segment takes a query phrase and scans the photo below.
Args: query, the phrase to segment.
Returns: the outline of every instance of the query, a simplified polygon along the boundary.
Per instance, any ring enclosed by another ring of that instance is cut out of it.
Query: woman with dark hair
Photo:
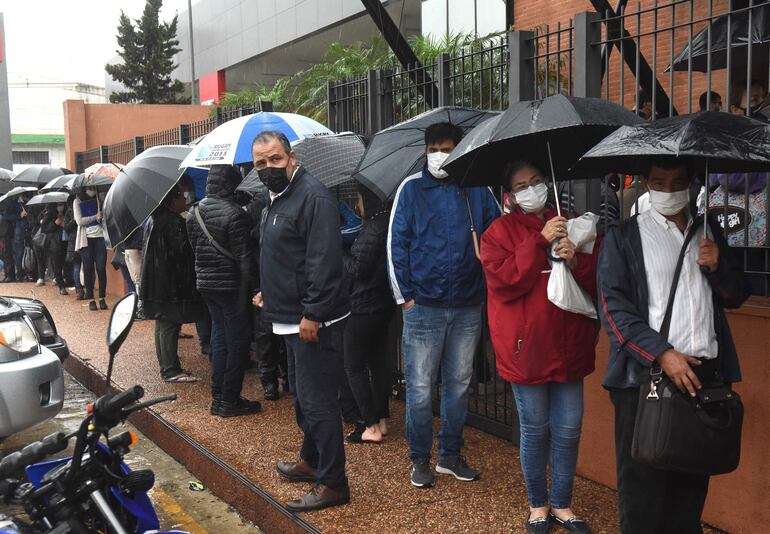
[[[567,233],[567,220],[547,204],[548,190],[547,179],[542,171],[528,162],[515,161],[505,168],[505,188],[510,192],[511,212],[495,221],[481,237],[481,258],[487,282],[490,331],[499,375],[512,384],[520,421],[520,457],[531,511],[525,523],[528,532],[546,533],[553,523],[571,532],[582,533],[591,532],[588,524],[577,518],[570,509],[583,413],[583,379],[594,370],[596,321],[586,316],[562,310],[549,301],[547,291],[551,268],[548,257],[549,247],[556,240],[555,255],[566,264],[577,283],[595,299],[596,293],[596,265],[598,246],[589,254],[577,252]],[[551,484],[549,497],[547,486],[547,468],[550,463]]]
[[[64,211],[66,204],[48,204],[41,214],[41,231],[45,236],[43,257],[39,258],[37,267],[38,273],[38,286],[43,284],[47,267],[51,269],[55,278],[55,282],[61,295],[68,295],[65,285],[63,275],[63,258],[61,254],[62,240],[62,233],[64,226]]]
[[[363,221],[359,234],[344,257],[344,264],[351,286],[351,313],[345,329],[344,346],[344,365],[352,392],[365,423],[365,428],[360,434],[355,432],[349,436],[349,440],[355,442],[380,442],[387,433],[388,404],[391,385],[391,371],[388,353],[388,327],[396,307],[388,283],[386,243],[390,210],[376,195],[359,184],[357,209]]]
[[[85,294],[81,279],[81,254],[75,249],[76,245],[78,230],[78,224],[74,217],[74,213],[73,204],[74,200],[71,196],[64,217],[64,229],[67,234],[67,242],[66,249],[65,264],[71,266],[71,274],[77,294],[76,300],[85,300]]]
[[[78,225],[76,239],[75,250],[81,254],[85,286],[85,299],[89,300],[89,310],[96,311],[97,307],[94,297],[95,273],[99,281],[99,309],[105,310],[109,308],[105,302],[107,278],[106,269],[106,260],[107,254],[102,225],[102,215],[96,188],[86,188],[80,192],[73,202],[73,208],[74,218]]]

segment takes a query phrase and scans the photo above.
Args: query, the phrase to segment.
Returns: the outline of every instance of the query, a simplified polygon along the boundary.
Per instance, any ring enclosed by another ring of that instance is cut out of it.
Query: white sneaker
[[[44,286],[45,284],[44,278],[43,280],[42,278],[37,280],[36,285],[38,287]]]

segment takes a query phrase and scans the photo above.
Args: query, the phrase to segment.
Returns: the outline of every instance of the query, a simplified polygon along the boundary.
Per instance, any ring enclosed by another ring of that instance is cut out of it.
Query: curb
[[[320,534],[322,532],[301,517],[291,513],[277,500],[176,426],[152,410],[148,409],[132,415],[129,421],[166,453],[182,464],[209,488],[213,494],[234,508],[240,514],[266,533],[295,534],[313,533]],[[96,368],[79,358],[77,354],[71,352],[71,357],[64,362],[64,368],[81,384],[96,395],[106,394],[106,376]]]

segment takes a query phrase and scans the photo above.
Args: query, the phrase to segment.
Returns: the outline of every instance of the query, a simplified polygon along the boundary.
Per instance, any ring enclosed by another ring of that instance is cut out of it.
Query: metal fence
[[[511,102],[541,98],[558,93],[609,99],[652,120],[699,110],[700,95],[705,94],[706,108],[717,100],[710,91],[719,92],[725,111],[752,113],[742,96],[760,92],[763,99],[770,84],[770,1],[727,1],[653,0],[633,4],[620,0],[612,11],[575,14],[574,18],[526,31],[513,31],[496,43],[477,49],[469,49],[454,57],[442,56],[429,65],[373,71],[364,77],[329,84],[329,126],[336,131],[348,130],[368,135],[439,105],[459,105],[491,110],[505,110]],[[770,185],[766,176],[741,182],[739,190],[716,189],[710,193],[710,204],[719,214],[730,244],[739,252],[756,296],[770,296],[770,248],[765,229],[770,216]],[[486,328],[475,359],[468,423],[516,441],[516,411],[509,387],[496,376],[493,353]],[[575,211],[592,211],[602,214],[604,228],[614,219],[627,219],[643,191],[637,177],[607,177],[603,179],[570,181],[560,184],[563,206]],[[726,42],[739,43],[720,53],[711,52],[719,31],[726,31]],[[398,375],[403,394],[402,357],[398,341]],[[753,25],[754,44],[746,44],[746,28]],[[698,41],[706,38],[705,58],[699,56]],[[396,323],[394,337],[401,332]]]

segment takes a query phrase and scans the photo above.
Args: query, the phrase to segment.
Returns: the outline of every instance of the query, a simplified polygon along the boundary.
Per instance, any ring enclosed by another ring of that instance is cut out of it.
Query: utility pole
[[[194,40],[193,33],[192,1],[192,0],[188,0],[188,4],[189,46],[190,54],[191,76],[191,103],[196,104],[198,99],[197,96],[196,86],[195,65]]]

